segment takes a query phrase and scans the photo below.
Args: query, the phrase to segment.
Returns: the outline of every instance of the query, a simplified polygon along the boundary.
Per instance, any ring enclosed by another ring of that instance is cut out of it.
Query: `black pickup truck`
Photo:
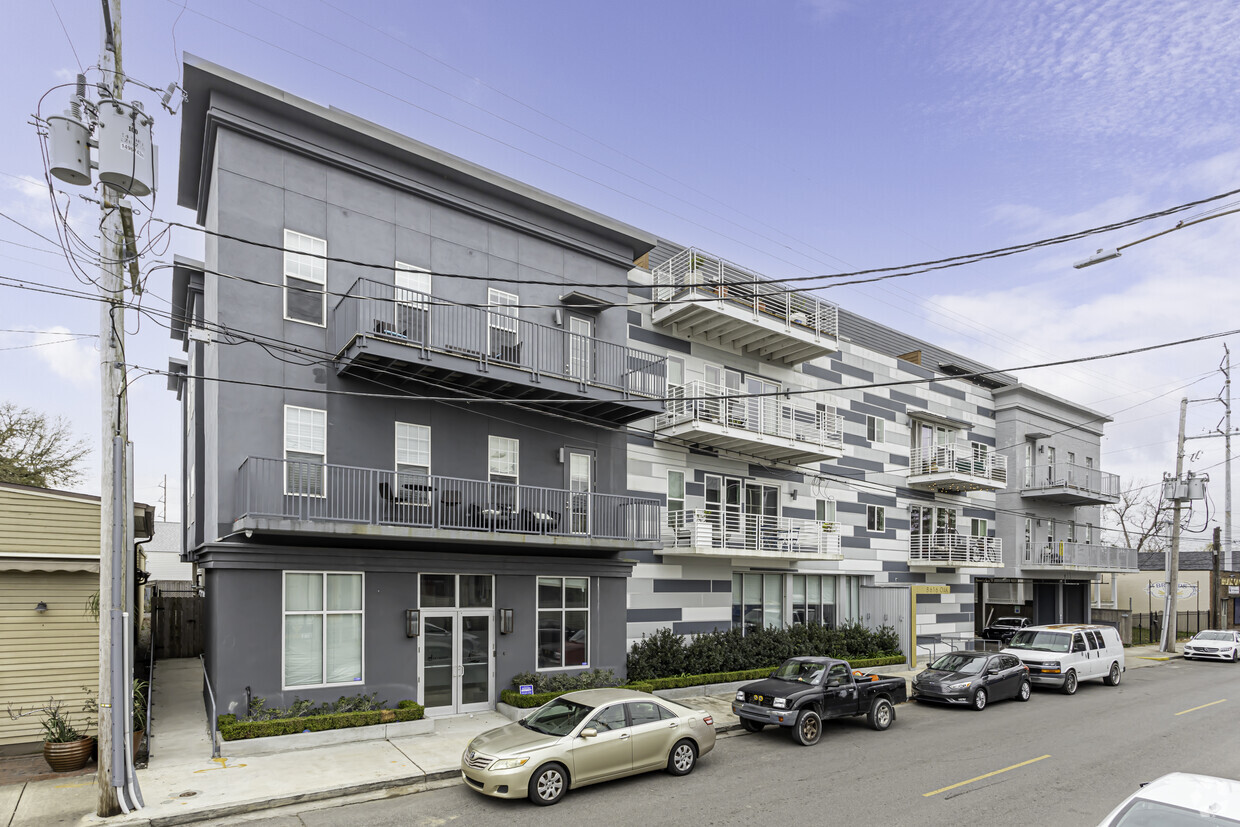
[[[732,709],[748,732],[759,732],[768,724],[789,727],[794,740],[805,746],[816,744],[822,735],[822,720],[842,717],[867,715],[869,724],[874,730],[885,731],[895,719],[895,706],[908,700],[904,677],[881,678],[877,676],[855,674],[847,662],[827,657],[796,657],[788,660],[764,680],[746,685],[737,690]]]

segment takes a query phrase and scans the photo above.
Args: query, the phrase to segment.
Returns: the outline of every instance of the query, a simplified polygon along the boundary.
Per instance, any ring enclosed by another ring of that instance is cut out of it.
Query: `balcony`
[[[672,327],[674,334],[712,345],[731,348],[760,359],[790,366],[838,351],[838,306],[807,293],[786,290],[783,284],[769,281],[756,273],[690,248],[678,254],[653,270],[654,297],[653,323]]]
[[[666,391],[666,357],[516,318],[515,309],[474,307],[450,303],[392,284],[358,279],[332,311],[330,324],[337,369],[342,374],[377,378],[390,385],[409,379],[452,388],[469,395],[528,400],[525,404],[605,424],[622,424],[661,412]],[[580,400],[580,404],[565,404],[563,399]]]
[[[910,538],[909,565],[919,567],[969,567],[996,568],[1003,567],[1001,538],[962,535],[954,532],[941,532],[934,534],[913,534]]]
[[[838,524],[813,520],[699,510],[670,512],[663,528],[663,555],[697,555],[713,557],[837,561],[843,559]]]
[[[246,530],[288,534],[361,537],[445,544],[501,543],[513,547],[615,550],[659,547],[661,505],[656,501],[622,496],[299,461],[250,457],[242,463],[237,478],[235,531]]]
[[[1058,541],[1051,543],[1024,543],[1020,568],[1027,570],[1056,571],[1092,571],[1126,573],[1139,571],[1136,550],[1127,548],[1087,543]]]
[[[973,491],[996,491],[1005,488],[1007,483],[1007,457],[990,450],[982,451],[975,444],[965,443],[938,445],[912,449],[910,456],[909,486],[915,488],[957,493]]]
[[[797,464],[837,459],[843,455],[842,418],[833,409],[819,410],[815,404],[801,401],[786,401],[771,397],[729,399],[727,389],[712,383],[695,381],[670,388],[666,412],[656,417],[654,430],[661,436],[726,450],[736,450],[768,460]]]
[[[1066,463],[1038,464],[1024,470],[1021,492],[1022,497],[1067,505],[1102,505],[1118,503],[1120,498],[1119,476],[1079,465]]]

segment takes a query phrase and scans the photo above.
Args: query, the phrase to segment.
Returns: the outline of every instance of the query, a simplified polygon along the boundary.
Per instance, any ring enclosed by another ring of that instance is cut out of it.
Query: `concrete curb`
[[[419,720],[345,728],[316,732],[224,741],[221,746],[231,755],[241,757],[285,752],[290,750],[302,750],[370,740],[390,740],[394,738],[431,733],[434,729],[434,719],[423,719]]]

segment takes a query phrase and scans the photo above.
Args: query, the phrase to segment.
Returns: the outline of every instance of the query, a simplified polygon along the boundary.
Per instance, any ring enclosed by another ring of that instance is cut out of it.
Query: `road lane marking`
[[[1178,716],[1202,709],[1225,702],[1228,699],[1222,699],[1176,713],[1175,716]]]
[[[930,797],[963,786],[1022,767],[1032,764],[1050,757],[1052,757],[1048,754],[1032,759],[964,781],[930,792],[923,794],[923,797]]]

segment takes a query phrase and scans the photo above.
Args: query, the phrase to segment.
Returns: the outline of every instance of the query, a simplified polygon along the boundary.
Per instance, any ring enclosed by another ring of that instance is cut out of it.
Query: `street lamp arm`
[[[1240,208],[1229,210],[1193,219],[1178,222],[1175,226],[1109,249],[1100,249],[1094,254],[1073,264],[1074,269],[1079,269],[1120,257],[1120,251],[1136,245],[1162,236],[1181,229],[1235,213],[1240,212]]]

